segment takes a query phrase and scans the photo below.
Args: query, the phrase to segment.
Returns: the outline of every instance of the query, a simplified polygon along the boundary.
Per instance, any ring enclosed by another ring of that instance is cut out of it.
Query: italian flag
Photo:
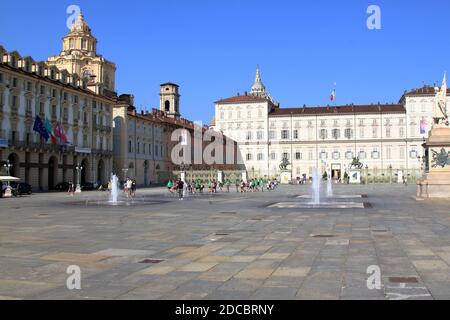
[[[330,96],[330,100],[333,101],[335,100],[336,94],[336,89],[333,89]]]

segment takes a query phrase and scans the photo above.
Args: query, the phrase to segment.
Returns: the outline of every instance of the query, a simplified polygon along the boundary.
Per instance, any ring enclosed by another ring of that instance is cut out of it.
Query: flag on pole
[[[331,93],[330,100],[333,101],[335,100],[336,96],[336,85],[335,83],[334,88]]]
[[[53,129],[53,127],[50,121],[46,118],[45,121],[45,125],[44,123],[45,128],[47,131],[53,143],[57,143],[57,139],[54,134]]]
[[[42,120],[37,114],[35,120],[33,127],[33,131],[35,131],[39,133],[42,138],[46,141],[50,138],[49,134],[46,129]]]
[[[423,118],[421,121],[420,119],[420,134],[426,134],[426,122]]]
[[[57,139],[58,143],[61,144],[67,144],[68,142],[67,137],[62,126],[58,121],[57,123],[54,130],[54,134]]]

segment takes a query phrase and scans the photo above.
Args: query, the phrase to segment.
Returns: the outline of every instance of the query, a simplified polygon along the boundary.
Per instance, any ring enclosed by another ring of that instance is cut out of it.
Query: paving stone
[[[285,297],[291,299],[450,299],[450,243],[448,201],[417,202],[411,199],[415,194],[415,186],[379,185],[335,185],[336,194],[368,194],[372,208],[298,210],[282,208],[264,208],[268,203],[292,202],[298,194],[310,194],[310,186],[280,186],[275,192],[243,194],[230,193],[193,197],[182,203],[168,197],[166,188],[139,189],[138,196],[168,200],[163,204],[129,207],[100,208],[84,204],[100,194],[87,192],[73,197],[57,193],[38,193],[20,200],[20,209],[1,210],[3,206],[16,200],[0,201],[0,299],[233,299],[264,299]],[[72,292],[65,287],[67,267],[73,264],[81,266],[83,292]],[[383,290],[367,290],[367,268],[370,264],[381,267]],[[417,277],[417,284],[390,283],[390,277]],[[152,264],[138,263],[144,259],[165,260]],[[313,238],[311,234],[331,236],[323,238]],[[84,205],[73,205],[74,201],[81,201]]]

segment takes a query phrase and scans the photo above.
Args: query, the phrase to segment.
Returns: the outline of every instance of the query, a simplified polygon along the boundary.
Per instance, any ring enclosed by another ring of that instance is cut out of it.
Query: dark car
[[[69,189],[69,183],[67,182],[61,182],[54,186],[56,187],[52,188],[57,191],[68,191]]]
[[[32,193],[32,188],[30,184],[23,182],[18,183],[16,182],[12,182],[11,181],[10,186],[15,190],[16,194],[21,195],[26,194],[31,195]]]
[[[96,184],[97,183],[87,182],[85,183],[81,186],[81,189],[84,191],[88,191],[95,190],[97,189]]]

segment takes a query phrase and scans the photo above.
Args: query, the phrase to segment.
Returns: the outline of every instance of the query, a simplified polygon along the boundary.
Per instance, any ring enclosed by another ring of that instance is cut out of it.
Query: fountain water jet
[[[312,193],[312,203],[315,204],[320,204],[320,191],[321,179],[320,174],[318,168],[314,168],[313,170]]]
[[[327,196],[329,197],[333,197],[333,190],[332,183],[331,174],[327,174]]]
[[[110,183],[111,181],[111,187],[110,202],[114,204],[117,204],[118,200],[119,189],[118,188],[118,179],[116,175],[112,175],[111,178]]]

